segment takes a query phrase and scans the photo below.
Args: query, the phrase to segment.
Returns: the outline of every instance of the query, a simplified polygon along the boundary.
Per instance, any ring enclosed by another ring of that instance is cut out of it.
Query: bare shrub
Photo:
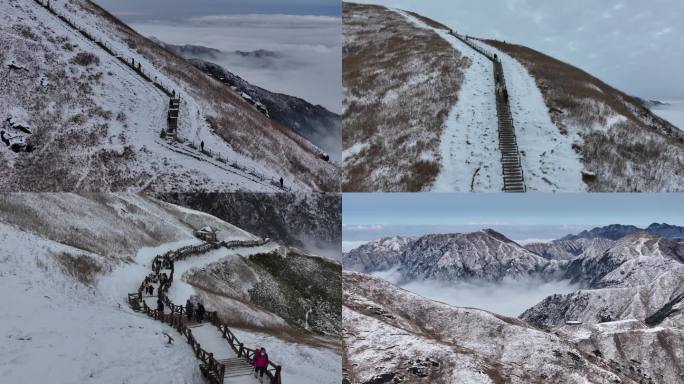
[[[83,66],[99,65],[100,61],[99,57],[91,53],[87,52],[79,52],[73,59],[72,57],[71,63]]]
[[[65,274],[73,277],[85,285],[93,285],[98,274],[103,271],[103,266],[91,257],[84,255],[73,255],[69,253],[63,252],[57,255],[56,259]]]

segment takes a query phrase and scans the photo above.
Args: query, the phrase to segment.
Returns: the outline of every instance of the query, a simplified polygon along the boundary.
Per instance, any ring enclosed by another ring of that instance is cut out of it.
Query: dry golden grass
[[[343,86],[344,90],[343,137],[343,149],[362,146],[356,153],[344,159],[343,191],[420,191],[432,184],[440,169],[439,143],[450,108],[457,102],[457,93],[463,78],[462,69],[470,63],[447,42],[432,31],[417,28],[401,15],[380,6],[343,3]]]
[[[84,255],[74,255],[64,252],[56,255],[56,259],[65,274],[74,278],[86,285],[93,285],[95,282],[99,274],[103,272],[104,269],[102,265],[91,257]]]

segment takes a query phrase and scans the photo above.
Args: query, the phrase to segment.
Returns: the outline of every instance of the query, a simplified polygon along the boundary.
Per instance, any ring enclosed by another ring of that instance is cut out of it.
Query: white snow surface
[[[442,157],[442,168],[432,187],[435,192],[469,191],[473,192],[484,191],[501,191],[503,187],[503,174],[500,160],[501,156],[498,146],[498,125],[494,84],[493,66],[492,62],[450,34],[446,30],[432,27],[406,12],[394,9],[396,12],[404,16],[417,27],[432,30],[453,46],[455,50],[470,60],[470,65],[464,71],[464,79],[458,94],[458,101],[450,111],[440,143],[440,150]]]
[[[552,121],[542,95],[534,79],[522,64],[507,54],[483,42],[471,40],[486,50],[497,54],[503,65],[506,84],[510,97],[510,104],[518,145],[521,155],[525,181],[528,191],[551,192],[555,191],[572,192],[585,191],[586,187],[581,178],[582,165],[579,156],[572,148],[572,144],[582,142],[576,131],[570,130],[567,135],[563,135]]]
[[[64,275],[53,260],[54,254],[64,251],[84,253],[79,250],[43,239],[5,224],[0,224],[0,239],[3,244],[3,251],[0,255],[0,287],[7,310],[0,312],[0,334],[3,340],[0,344],[0,369],[3,383],[31,383],[46,382],[58,384],[85,383],[143,383],[158,382],[182,384],[203,382],[192,350],[188,344],[180,342],[169,345],[163,331],[173,335],[173,329],[147,317],[129,310],[122,297],[114,297],[95,288],[90,288]],[[127,290],[122,281],[119,288],[123,291]]]

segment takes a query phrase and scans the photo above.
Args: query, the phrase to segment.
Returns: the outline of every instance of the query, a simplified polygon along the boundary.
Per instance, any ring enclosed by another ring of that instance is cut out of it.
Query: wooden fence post
[[[276,368],[276,372],[272,381],[272,384],[281,384],[281,371],[282,367],[279,365],[277,365]]]

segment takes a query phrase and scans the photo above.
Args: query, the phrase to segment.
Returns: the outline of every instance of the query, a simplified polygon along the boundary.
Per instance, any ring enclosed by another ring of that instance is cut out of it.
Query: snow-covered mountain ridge
[[[551,278],[557,274],[561,265],[558,261],[545,259],[493,230],[487,229],[481,231],[464,234],[434,234],[411,238],[393,237],[370,242],[343,254],[343,264],[345,268],[366,272],[381,271],[396,267],[406,280],[421,279],[434,279],[446,281],[458,279],[472,280],[500,281],[505,278],[513,278],[534,277]]]

